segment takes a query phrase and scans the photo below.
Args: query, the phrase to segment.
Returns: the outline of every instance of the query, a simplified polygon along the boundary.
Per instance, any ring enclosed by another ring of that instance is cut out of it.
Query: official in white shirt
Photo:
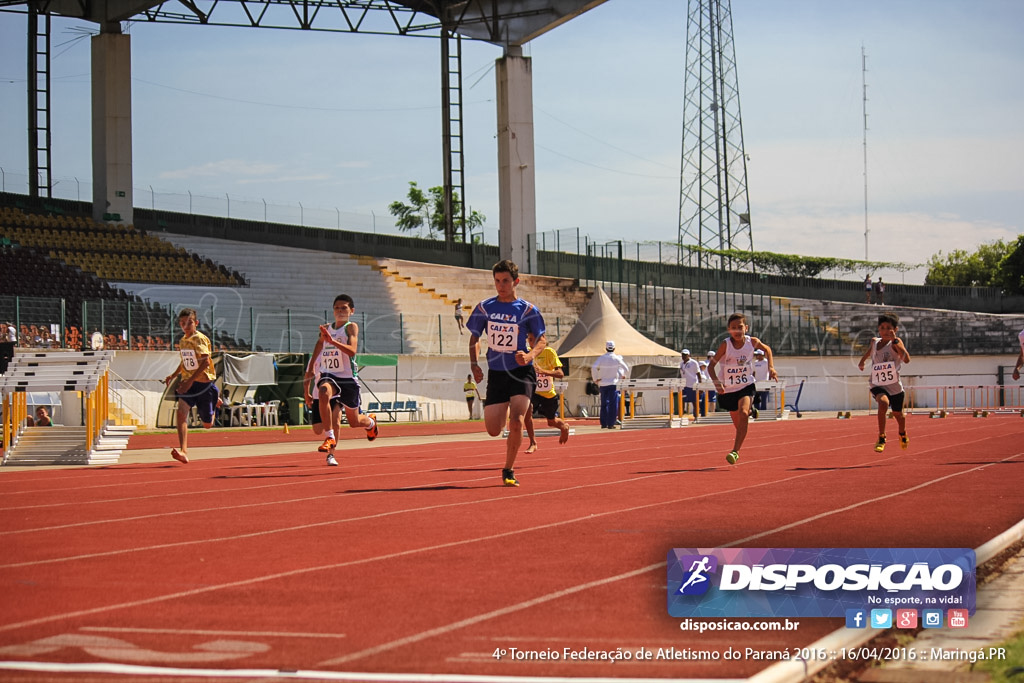
[[[600,386],[600,422],[602,428],[615,429],[618,419],[619,393],[618,388],[619,382],[629,376],[629,368],[622,357],[615,353],[615,343],[612,339],[606,342],[606,353],[596,359],[591,369],[592,379]]]
[[[681,377],[686,382],[683,391],[683,412],[686,413],[686,407],[688,404],[693,406],[693,412],[696,413],[697,400],[696,397],[695,384],[703,380],[704,376],[701,370],[700,365],[696,360],[691,358],[689,349],[683,349],[681,352],[682,359],[679,367]]]

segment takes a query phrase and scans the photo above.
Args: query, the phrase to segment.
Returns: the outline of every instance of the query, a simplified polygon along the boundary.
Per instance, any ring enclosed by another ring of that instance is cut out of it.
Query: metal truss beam
[[[731,21],[730,0],[689,0],[683,118],[683,140],[679,221],[679,242],[682,250],[691,245],[704,249],[753,251],[737,71]],[[743,266],[697,250],[695,254],[699,265],[726,268]]]

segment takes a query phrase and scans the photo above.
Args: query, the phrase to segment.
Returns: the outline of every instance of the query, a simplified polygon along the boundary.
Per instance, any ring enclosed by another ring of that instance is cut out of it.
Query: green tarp
[[[398,356],[393,354],[379,354],[375,355],[359,354],[354,358],[359,367],[380,366],[398,366]]]

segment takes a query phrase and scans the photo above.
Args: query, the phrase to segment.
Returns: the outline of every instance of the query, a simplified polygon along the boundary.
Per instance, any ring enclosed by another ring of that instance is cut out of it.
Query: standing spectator
[[[606,345],[606,353],[597,359],[592,366],[591,371],[593,379],[600,387],[600,422],[602,428],[614,429],[619,422],[618,417],[619,395],[618,386],[621,380],[627,378],[629,374],[629,368],[622,357],[615,353],[615,344],[614,340],[607,340]]]
[[[755,349],[754,354],[754,366],[755,390],[754,401],[755,411],[766,410],[767,406],[767,401],[769,393],[765,383],[769,381],[769,364],[765,357],[765,352],[761,349]],[[757,416],[755,412],[755,420]]]
[[[876,284],[877,304],[880,305],[884,305],[885,286],[880,276]]]
[[[1020,347],[1020,352],[1016,361],[1012,376],[1015,381],[1020,379],[1020,371],[1023,366],[1024,368],[1024,330],[1022,330],[1018,336]]]
[[[687,405],[692,405],[693,409],[693,414],[697,415],[697,402],[695,384],[703,380],[704,375],[701,371],[700,364],[696,360],[691,358],[689,349],[683,349],[681,352],[681,362],[679,368],[681,377],[684,381],[685,385],[682,394],[682,411],[685,415]]]
[[[872,303],[872,295],[873,287],[871,277],[869,273],[865,278],[864,283],[864,287],[867,305]]]
[[[474,419],[473,414],[474,403],[480,396],[477,385],[473,379],[472,374],[468,374],[463,388],[466,400],[470,420]]]
[[[454,313],[455,319],[459,328],[460,335],[464,334],[463,329],[464,331],[463,309],[462,311],[463,301],[460,297],[454,304]]]
[[[704,391],[706,398],[705,404],[701,406],[701,416],[703,416],[708,412],[714,413],[717,409],[717,392],[713,390]],[[715,351],[709,351],[707,355],[707,360],[699,362],[699,367],[704,377],[710,378],[708,371],[709,362],[715,357]]]

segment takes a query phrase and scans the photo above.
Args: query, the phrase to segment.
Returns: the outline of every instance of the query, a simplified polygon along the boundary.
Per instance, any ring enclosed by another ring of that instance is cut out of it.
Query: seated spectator
[[[35,411],[36,415],[34,422],[34,426],[41,427],[47,427],[54,426],[48,412],[48,408],[43,406],[38,406]]]
[[[0,323],[0,376],[6,372],[9,362],[13,359],[14,351],[17,341],[17,331],[14,325],[9,323]]]

